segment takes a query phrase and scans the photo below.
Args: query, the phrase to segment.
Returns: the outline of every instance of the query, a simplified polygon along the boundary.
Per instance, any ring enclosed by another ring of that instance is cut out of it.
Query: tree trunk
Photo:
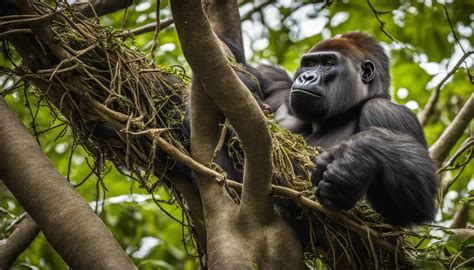
[[[2,97],[0,97],[0,114],[3,118],[0,122],[0,170],[0,178],[42,230],[47,240],[62,257],[70,267],[80,269],[135,269],[135,267],[97,215],[93,212],[91,208],[65,178],[58,173],[54,166],[42,152],[34,139],[28,132],[13,112],[9,108]]]

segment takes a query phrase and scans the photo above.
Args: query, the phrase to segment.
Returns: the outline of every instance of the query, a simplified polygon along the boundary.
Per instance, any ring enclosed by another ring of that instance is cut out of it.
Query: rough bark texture
[[[34,139],[10,109],[2,98],[0,98],[0,114],[3,118],[0,122],[0,177],[9,189],[39,226],[49,242],[61,256],[70,267],[78,269],[134,269],[133,264],[121,248],[100,219],[66,179],[58,173],[54,166],[42,152]]]
[[[251,94],[234,73],[209,24],[199,1],[171,1],[172,9],[181,44],[185,55],[195,74],[192,85],[191,108],[191,155],[198,161],[204,164],[211,162],[214,150],[219,140],[219,124],[227,117],[241,139],[245,154],[245,163],[243,184],[240,205],[236,204],[221,185],[202,175],[198,175],[197,182],[203,203],[207,235],[207,248],[208,264],[211,269],[251,269],[256,267],[264,269],[303,269],[302,247],[295,233],[274,210],[271,189],[272,166],[271,157],[271,141],[265,118]],[[223,2],[216,1],[210,5],[221,4],[221,9],[234,10],[235,1]]]

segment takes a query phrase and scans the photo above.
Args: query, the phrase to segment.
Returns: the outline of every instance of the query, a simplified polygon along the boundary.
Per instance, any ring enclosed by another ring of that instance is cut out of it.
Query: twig
[[[53,32],[49,28],[49,22],[42,20],[39,22],[29,23],[30,28],[37,38],[45,44],[50,50],[60,61],[69,58],[70,55],[54,40]],[[24,12],[30,14],[35,12],[34,6],[30,5],[29,0],[17,0],[16,3],[19,8]]]
[[[0,33],[0,38],[1,38],[8,35],[13,34],[30,34],[32,33],[31,29],[13,29],[11,30],[10,30],[3,32]]]
[[[472,257],[468,259],[461,263],[455,267],[454,266],[453,270],[458,269],[459,269],[463,266],[474,261],[474,257]]]
[[[469,51],[465,53],[464,54],[453,67],[440,82],[431,92],[431,94],[427,103],[423,109],[418,115],[418,118],[420,122],[423,126],[427,123],[428,119],[430,118],[434,111],[435,106],[439,98],[439,94],[441,89],[448,79],[456,73],[460,66],[465,60],[469,56],[474,53],[474,51]]]
[[[473,144],[474,146],[474,138],[470,137],[464,142],[462,144],[456,151],[449,160],[444,167],[439,170],[438,173],[450,170],[460,169],[453,178],[448,174],[444,173],[442,174],[440,188],[442,192],[442,195],[446,194],[451,185],[457,180],[464,170],[472,158],[474,153]],[[460,164],[456,164],[454,167],[453,164],[461,154],[462,155],[468,148],[470,151],[467,158]]]
[[[380,19],[379,14],[385,14],[385,12],[378,12],[374,7],[370,1],[371,0],[367,0],[367,2],[369,6],[376,18],[379,23],[379,29],[389,38],[393,41],[396,41],[391,34],[388,33],[384,27],[385,23],[385,22]]]
[[[133,36],[139,35],[145,33],[154,31],[156,28],[156,22],[153,22],[131,30],[124,31],[122,32],[122,36],[124,39]],[[160,28],[159,26],[160,31],[168,27],[174,23],[173,19],[166,19],[168,20],[160,21]],[[158,17],[157,20],[159,19]]]
[[[12,20],[1,22],[0,23],[0,27],[4,27],[11,26],[9,27],[19,24],[23,24],[36,23],[44,21],[49,19],[56,15],[58,13],[60,13],[64,11],[63,9],[59,9],[59,10],[40,16],[29,17],[25,18]]]
[[[447,6],[443,4],[442,6],[444,11],[444,13],[448,21],[452,33],[454,38],[461,49],[463,53],[467,53],[466,52],[463,47],[455,30],[452,22],[449,15],[448,11],[446,7]]]
[[[156,140],[158,146],[165,152],[172,157],[181,162],[196,172],[201,174],[206,175],[219,182],[221,182],[225,179],[224,175],[209,168],[203,165],[196,161],[162,138],[161,139],[160,134],[165,130],[161,129],[150,129],[142,131],[137,132],[133,132],[127,131],[124,124],[116,121],[117,119],[110,118],[112,109],[107,111],[97,108],[96,112],[103,116],[107,117],[111,122],[113,126],[121,131],[121,132],[133,135],[144,135],[152,141]]]
[[[108,117],[113,119],[121,123],[126,123],[129,119],[130,118],[126,115],[108,108],[106,106],[89,96],[86,97],[95,110],[99,113],[106,114]]]
[[[38,15],[30,14],[21,14],[19,15],[15,15],[1,16],[0,19],[3,21],[15,20],[19,19],[36,18],[37,16]]]
[[[153,37],[153,41],[152,46],[150,51],[151,57],[152,58],[150,64],[150,65],[154,66],[155,58],[156,57],[155,52],[158,46],[158,35],[160,31],[160,6],[161,2],[162,1],[158,0],[156,2],[156,13],[155,11],[156,17],[155,28]]]
[[[226,120],[222,127],[222,128],[219,140],[217,144],[213,154],[212,161],[214,163],[217,158],[218,154],[222,148],[223,144],[224,146],[226,135],[227,135],[228,125],[229,125],[228,120]]]
[[[450,158],[446,163],[444,167],[439,170],[438,173],[442,171],[445,171],[453,169],[451,168],[450,168],[459,157],[460,156],[468,149],[474,145],[474,137],[470,137],[466,139],[456,151]]]

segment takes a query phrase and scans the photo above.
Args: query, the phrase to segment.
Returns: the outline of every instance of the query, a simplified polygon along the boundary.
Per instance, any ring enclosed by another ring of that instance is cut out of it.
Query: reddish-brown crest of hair
[[[351,32],[342,35],[339,37],[324,40],[315,45],[309,52],[328,51],[337,51],[350,58],[354,61],[361,62],[365,60],[371,60],[376,65],[376,79],[374,83],[378,92],[381,90],[387,94],[390,82],[389,65],[389,59],[383,48],[376,39],[362,32]]]

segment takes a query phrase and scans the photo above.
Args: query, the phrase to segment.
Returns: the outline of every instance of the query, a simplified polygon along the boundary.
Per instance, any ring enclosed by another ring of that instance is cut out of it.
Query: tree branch
[[[437,165],[440,166],[448,155],[451,149],[457,141],[461,136],[466,128],[472,120],[474,116],[474,95],[471,95],[467,102],[466,102],[452,122],[445,130],[434,144],[429,149],[430,153],[430,157],[434,160]]]
[[[466,139],[456,151],[437,173],[441,173],[441,182],[440,187],[443,197],[447,192],[450,187],[459,177],[469,163],[473,155],[474,147],[473,149],[474,143],[474,137],[470,137]],[[467,151],[468,149],[469,151],[468,157],[461,164],[457,164],[454,167],[454,164],[459,157]],[[450,174],[446,173],[447,170],[459,169],[454,177]]]
[[[184,54],[194,73],[192,86],[191,107],[191,153],[199,162],[210,162],[220,137],[219,124],[223,122],[222,113],[227,117],[241,139],[245,155],[244,176],[240,205],[235,204],[224,188],[208,181],[204,175],[198,175],[197,180],[203,202],[206,221],[209,268],[222,269],[249,269],[256,266],[264,269],[283,268],[303,269],[302,247],[295,233],[274,210],[271,188],[272,165],[271,156],[271,140],[265,117],[250,92],[234,73],[218,40],[207,21],[200,1],[171,0],[173,16]],[[236,11],[226,10],[237,8],[235,0],[223,9],[217,9],[213,16],[219,27],[222,14],[232,14]]]
[[[437,102],[439,98],[439,94],[441,89],[449,78],[455,74],[455,73],[467,57],[474,53],[474,51],[468,51],[461,57],[455,65],[446,75],[440,82],[431,92],[431,94],[427,103],[424,107],[422,111],[418,114],[418,118],[423,127],[424,126],[432,115],[434,111]]]
[[[55,168],[42,152],[35,141],[0,96],[0,114],[3,118],[0,122],[0,171],[0,177],[12,193],[40,227],[49,242],[62,257],[69,266],[79,269],[135,269],[132,263],[99,218],[95,214],[90,207],[70,184],[59,174]]]
[[[451,229],[458,228],[466,228],[466,226],[469,220],[469,211],[470,207],[469,202],[464,202],[459,209],[455,214],[453,218],[452,222],[450,226]]]
[[[195,74],[207,93],[228,119],[241,139],[246,157],[244,179],[244,186],[242,194],[242,202],[264,196],[267,202],[263,205],[259,198],[258,204],[264,209],[273,209],[273,203],[271,199],[271,177],[272,173],[271,150],[271,140],[264,116],[252,95],[235,74],[227,60],[217,38],[210,28],[200,2],[196,0],[189,1],[181,0],[173,0],[171,4],[175,23],[183,50],[185,56]]]
[[[61,45],[54,40],[53,35],[46,22],[41,23],[30,23],[29,25],[32,31],[38,39],[48,46],[52,53],[56,56],[58,60],[62,60],[67,59],[70,55],[65,49],[61,47]],[[36,14],[35,10],[30,6],[29,0],[15,0],[16,6],[25,14]],[[43,14],[38,14],[41,15]]]
[[[224,120],[224,116],[220,110],[208,96],[197,79],[193,77],[191,96],[191,151],[192,157],[198,161],[191,164],[194,172],[196,173],[196,181],[202,201],[203,212],[206,229],[206,238],[199,241],[205,240],[206,244],[209,264],[214,265],[222,253],[218,247],[217,249],[215,244],[208,244],[219,232],[223,232],[227,226],[228,222],[226,213],[230,213],[235,212],[236,206],[234,202],[226,192],[222,185],[224,178],[214,171],[200,164],[209,164],[212,160],[213,150],[217,145],[220,135],[219,124]],[[212,181],[212,179],[220,179],[218,182]],[[170,148],[175,148],[171,144]]]
[[[162,1],[158,0],[156,2],[156,11],[155,9],[156,23],[155,21],[156,26],[154,32],[152,43],[152,46],[150,52],[152,60],[151,61],[151,65],[154,66],[155,59],[156,55],[155,53],[158,46],[158,35],[161,30],[160,25],[161,25],[160,20],[160,10],[161,2]]]
[[[40,231],[39,226],[35,222],[29,215],[25,214],[22,219],[15,227],[12,232],[9,236],[4,243],[0,243],[0,269],[8,269],[13,263],[16,259],[31,243],[36,237]]]
[[[134,36],[149,32],[155,31],[157,27],[156,22],[154,22],[136,28],[131,30],[123,31],[122,36],[125,38],[130,37],[128,36],[134,35]],[[160,22],[159,27],[160,31],[168,27],[173,24],[173,20],[172,18]]]
[[[389,38],[393,41],[396,41],[390,33],[386,30],[384,26],[385,26],[385,22],[380,19],[379,15],[381,14],[385,14],[387,12],[380,12],[376,10],[370,1],[371,0],[367,0],[367,2],[370,8],[375,16],[376,19],[379,23],[379,29]]]

